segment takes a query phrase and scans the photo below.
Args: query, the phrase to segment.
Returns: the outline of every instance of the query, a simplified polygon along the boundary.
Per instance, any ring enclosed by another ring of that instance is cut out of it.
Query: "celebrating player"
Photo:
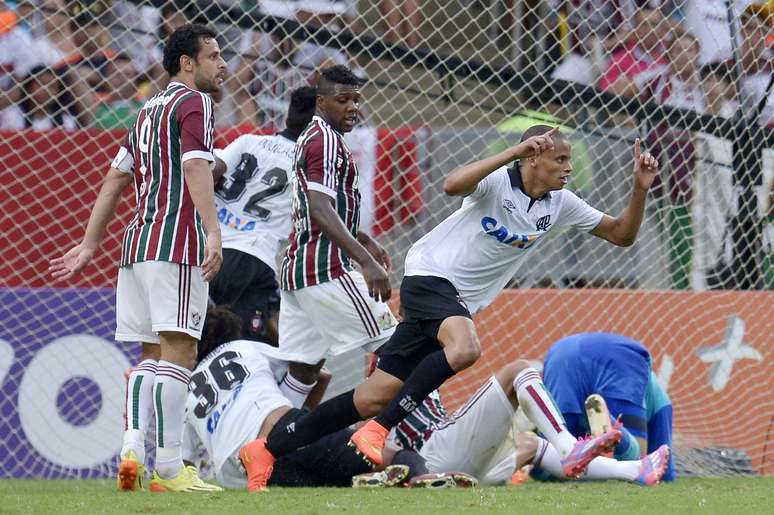
[[[554,128],[538,125],[526,130],[520,143],[496,155],[464,166],[445,178],[444,191],[449,195],[466,197],[461,207],[412,246],[407,255],[400,300],[405,317],[381,352],[377,370],[360,387],[327,401],[295,424],[292,432],[278,432],[267,439],[254,440],[240,451],[244,461],[248,461],[249,487],[259,491],[269,477],[274,459],[343,426],[379,414],[355,433],[351,441],[368,460],[377,463],[388,432],[447,379],[474,363],[480,355],[480,346],[471,315],[489,305],[532,251],[538,248],[548,233],[559,227],[576,227],[623,247],[634,243],[643,217],[647,192],[657,173],[657,162],[650,154],[640,152],[640,140],[635,141],[632,194],[627,207],[617,219],[596,210],[564,188],[572,171],[569,142]],[[579,476],[590,460],[610,447],[621,435],[614,429],[586,444],[579,444],[567,428],[535,369],[527,367],[517,376],[517,397],[525,412],[560,453],[567,476]],[[511,169],[505,165],[518,159]]]
[[[321,71],[316,100],[317,114],[297,141],[292,182],[292,234],[280,272],[281,294],[279,329],[279,348],[284,358],[293,362],[280,388],[296,407],[301,406],[315,382],[315,365],[321,360],[360,347],[372,350],[384,344],[394,331],[397,323],[385,301],[391,294],[388,278],[391,263],[388,253],[365,233],[359,232],[360,204],[357,167],[341,135],[352,130],[358,118],[361,98],[359,79],[345,66],[334,66]],[[363,274],[352,269],[352,259],[360,265]]]
[[[142,341],[141,363],[130,374],[126,399],[126,422],[118,482],[120,490],[134,490],[143,485],[145,433],[155,409],[156,427],[156,466],[150,486],[152,491],[212,491],[220,488],[206,484],[183,465],[181,451],[186,394],[208,300],[208,283],[217,273],[222,262],[221,235],[215,209],[212,176],[213,107],[210,95],[219,93],[227,69],[213,31],[201,25],[184,25],[171,34],[164,49],[163,65],[170,77],[169,86],[144,104],[132,129],[128,133],[107,174],[91,214],[83,241],[59,258],[52,260],[52,276],[67,280],[83,270],[94,255],[125,188],[133,181],[138,204],[135,214],[124,232],[116,295],[117,341]]]
[[[282,430],[300,415],[301,410],[292,408],[289,400],[282,395],[277,383],[287,371],[287,363],[278,359],[276,350],[247,340],[239,340],[241,322],[235,314],[224,308],[213,308],[208,311],[199,348],[198,364],[191,378],[191,389],[187,401],[187,415],[186,452],[188,461],[194,461],[194,451],[199,444],[203,445],[213,465],[217,483],[230,488],[244,488],[247,477],[237,458],[239,448],[254,437],[268,435],[275,425]],[[421,487],[427,481],[424,460],[413,451],[387,445],[384,450],[384,464],[393,466],[387,473],[373,474],[370,467],[346,447],[352,431],[345,428],[286,456],[277,462],[270,484],[280,486],[350,486],[355,475],[364,475],[356,479],[356,486],[389,486],[409,480]],[[447,474],[441,479],[455,483],[475,481],[463,474]],[[311,396],[323,395],[326,384],[320,381]]]
[[[544,381],[566,421],[568,429],[575,434],[596,433],[611,425],[611,419],[620,418],[624,428],[622,441],[615,448],[614,457],[621,460],[630,460],[663,447],[672,449],[672,408],[670,399],[660,386],[652,371],[650,354],[640,342],[624,336],[608,333],[581,333],[558,340],[548,351],[544,365]],[[668,482],[675,479],[674,466],[671,459],[663,479]],[[553,467],[550,472],[554,474],[557,468]]]
[[[438,390],[433,392],[410,414],[393,429],[389,438],[402,448],[416,450],[424,458],[430,473],[448,470],[456,470],[472,475],[485,485],[497,485],[506,483],[515,471],[528,463],[543,466],[557,478],[565,478],[565,472],[558,452],[549,442],[531,433],[514,433],[514,420],[518,404],[516,379],[522,370],[530,366],[529,362],[518,360],[503,367],[479,388],[471,398],[450,417],[446,414]],[[637,456],[628,461],[620,461],[600,456],[590,461],[584,477],[591,479],[621,479],[644,485],[654,485],[660,481],[669,458],[669,447],[664,445],[641,459]],[[586,434],[578,430],[577,434]]]
[[[315,110],[315,90],[309,86],[292,91],[284,130],[272,136],[243,135],[222,150],[216,150],[215,179],[223,177],[216,189],[216,206],[223,233],[223,267],[210,285],[210,296],[215,304],[227,306],[242,318],[243,338],[270,343],[276,346],[280,295],[276,275],[276,257],[282,243],[291,232],[291,192],[288,187],[289,173],[292,167],[295,142],[311,120]]]

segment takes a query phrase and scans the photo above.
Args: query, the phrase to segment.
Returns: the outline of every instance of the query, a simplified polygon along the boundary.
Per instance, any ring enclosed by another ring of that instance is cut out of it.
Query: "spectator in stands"
[[[423,15],[420,5],[420,0],[380,0],[378,4],[380,12],[387,26],[387,31],[385,35],[388,42],[395,44],[399,44],[410,47],[416,47],[420,44],[421,40],[419,29],[423,20]]]
[[[766,39],[772,32],[772,25],[774,21],[774,16],[765,4],[752,4],[743,11],[741,18],[741,34],[742,38],[741,53],[743,76],[741,82],[741,96],[743,107],[748,114],[754,112],[765,93],[772,73],[772,52],[766,45]],[[769,126],[774,125],[774,88],[769,93],[761,118],[761,123]]]
[[[254,32],[246,34],[242,43],[239,55],[231,64],[232,72],[227,80],[227,87],[233,96],[238,110],[241,123],[270,128],[282,128],[289,103],[290,92],[296,88],[314,83],[317,70],[335,64],[346,64],[348,60],[346,54],[334,48],[321,46],[308,41],[300,41],[283,32],[280,26],[270,35]],[[317,12],[315,16],[323,16],[327,13]]]
[[[76,52],[77,48],[73,40],[70,28],[70,19],[63,0],[39,0],[30,20],[31,30],[34,40],[34,46],[43,64],[51,66],[65,59]]]
[[[27,29],[23,26],[17,13],[0,0],[0,108],[8,105],[17,100],[13,92],[18,81],[25,77],[34,66],[41,64],[41,60],[35,51],[32,37]]]
[[[102,128],[130,128],[134,122],[139,110],[148,96],[149,91],[144,86],[144,77],[137,72],[133,61],[128,54],[118,54],[111,60],[106,79],[107,92],[101,96],[99,104],[95,110],[93,125]]]
[[[667,63],[664,55],[670,32],[670,23],[660,9],[648,6],[638,8],[635,18],[636,25],[635,32],[635,41],[613,53],[603,77],[600,81],[599,87],[604,90],[633,98],[639,94],[643,85],[662,72]]]
[[[42,66],[37,66],[32,69],[21,83],[19,89],[22,93],[21,100],[16,104],[8,107],[0,111],[0,130],[17,130],[30,129],[39,131],[60,128],[71,130],[77,126],[75,117],[68,112],[66,106],[62,103],[66,96],[63,85],[53,69]]]
[[[705,105],[704,93],[701,87],[701,78],[697,64],[700,51],[700,45],[698,39],[689,33],[676,34],[668,44],[667,53],[668,66],[656,77],[644,85],[640,94],[642,99],[646,101],[653,100],[664,105],[694,110],[699,113],[703,113]]]
[[[699,58],[699,66],[714,62],[718,62],[733,59],[733,47],[731,39],[731,23],[735,24],[736,33],[739,34],[739,25],[738,18],[753,0],[730,0],[733,7],[733,22],[729,21],[727,8],[728,0],[684,0],[683,10],[685,17],[684,21],[685,29],[698,38],[701,46],[701,52]]]
[[[737,111],[738,105],[735,99],[732,63],[725,61],[709,63],[702,66],[700,71],[701,85],[703,91],[705,108],[705,113],[726,118],[731,118]]]
[[[117,49],[131,57],[134,67],[140,72],[155,72],[158,77],[163,71],[160,67],[161,55],[157,50],[158,42],[156,31],[161,21],[161,10],[155,5],[150,5],[152,0],[112,0],[111,10],[114,20],[109,29],[113,44]],[[175,2],[171,0],[165,0],[163,6],[177,7]]]

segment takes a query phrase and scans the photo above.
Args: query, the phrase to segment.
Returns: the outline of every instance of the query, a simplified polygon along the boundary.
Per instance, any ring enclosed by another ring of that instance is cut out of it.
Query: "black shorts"
[[[380,349],[378,368],[404,381],[412,369],[427,355],[441,348],[437,336],[441,323],[447,318],[454,316],[462,316],[472,318],[470,312],[454,286],[447,279],[431,276],[405,276],[401,284],[400,291],[401,314],[402,319],[389,341]]]
[[[233,249],[223,249],[223,265],[214,280],[210,283],[209,292],[210,297],[215,304],[228,307],[242,319],[243,325],[242,338],[257,341],[267,342],[266,321],[279,312],[280,300],[279,287],[273,269],[256,257],[244,252]]]

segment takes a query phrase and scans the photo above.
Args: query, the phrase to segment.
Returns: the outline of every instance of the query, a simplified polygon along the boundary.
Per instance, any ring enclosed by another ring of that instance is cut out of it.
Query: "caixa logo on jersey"
[[[125,372],[139,353],[138,343],[114,343],[115,315],[115,292],[108,289],[0,288],[0,316],[5,321],[0,326],[0,430],[3,442],[0,446],[0,477],[90,478],[111,476],[115,473],[124,421]]]
[[[521,249],[527,249],[537,241],[539,234],[516,234],[511,232],[508,228],[501,224],[494,218],[485,216],[481,220],[481,224],[486,234],[496,239],[504,244]]]

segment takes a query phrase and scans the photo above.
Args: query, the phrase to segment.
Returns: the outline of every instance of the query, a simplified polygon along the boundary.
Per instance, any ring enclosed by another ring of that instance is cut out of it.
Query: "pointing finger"
[[[635,139],[634,149],[634,153],[635,159],[639,158],[641,154],[641,149],[640,147],[641,143],[639,137]]]

